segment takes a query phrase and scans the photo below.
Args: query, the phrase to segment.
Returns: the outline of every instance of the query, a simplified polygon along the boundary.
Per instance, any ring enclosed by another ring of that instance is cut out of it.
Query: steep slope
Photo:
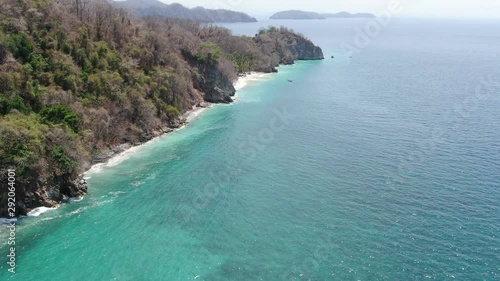
[[[53,207],[68,198],[82,195],[87,192],[86,184],[79,175],[93,163],[104,161],[114,151],[146,141],[182,124],[181,114],[203,101],[229,103],[235,92],[232,83],[239,73],[250,71],[274,72],[280,63],[290,64],[299,59],[323,59],[322,51],[306,38],[286,28],[272,28],[261,30],[255,38],[234,36],[227,29],[190,21],[155,18],[141,19],[134,18],[122,9],[115,9],[105,1],[40,0],[32,1],[3,0],[0,12],[0,181],[6,183],[9,169],[15,169],[16,205],[15,215],[23,215],[37,206]],[[0,217],[8,216],[8,189],[0,189]]]
[[[275,54],[270,57],[271,63],[262,67],[257,67],[257,71],[272,72],[276,71],[275,67],[281,64],[292,64],[297,60],[322,60],[324,57],[322,50],[305,37],[294,32],[293,31],[283,27],[280,28],[270,27],[271,28],[262,30],[256,35],[255,40],[264,54]]]

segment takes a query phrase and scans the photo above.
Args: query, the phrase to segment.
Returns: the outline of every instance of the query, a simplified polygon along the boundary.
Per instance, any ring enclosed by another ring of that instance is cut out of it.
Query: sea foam
[[[28,212],[27,216],[32,217],[37,217],[44,213],[48,211],[57,209],[58,207],[49,208],[47,207],[39,207],[34,209],[29,212]]]
[[[242,89],[248,85],[249,83],[262,80],[271,75],[272,75],[272,73],[252,72],[249,73],[244,75],[238,78],[236,82],[234,84],[235,89],[238,91]]]

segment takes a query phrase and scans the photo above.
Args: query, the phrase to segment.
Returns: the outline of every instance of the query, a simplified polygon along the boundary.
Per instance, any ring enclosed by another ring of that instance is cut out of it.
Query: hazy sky
[[[189,7],[202,6],[208,8],[222,8],[239,11],[243,11],[255,16],[268,15],[278,11],[292,9],[297,9],[320,12],[336,12],[340,11],[359,12],[368,12],[377,13],[386,10],[388,5],[392,1],[399,1],[404,8],[402,13],[398,16],[407,17],[439,17],[468,18],[495,18],[500,19],[500,0],[283,0],[279,1],[267,0],[180,0],[176,1],[164,0],[159,0],[165,3],[170,3],[177,2]]]

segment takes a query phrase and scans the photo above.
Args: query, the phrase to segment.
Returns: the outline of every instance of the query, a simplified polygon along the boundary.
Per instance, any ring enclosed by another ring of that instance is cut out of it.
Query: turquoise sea
[[[350,58],[339,47],[343,42],[353,44],[357,27],[364,28],[367,20],[329,20],[324,21],[282,21],[227,25],[236,33],[251,35],[261,27],[272,24],[289,26],[309,37],[324,49],[326,60],[281,67],[279,73],[250,82],[237,95],[236,104],[216,106],[204,112],[186,128],[137,148],[114,163],[89,173],[90,194],[83,199],[19,222],[17,232],[17,265],[15,274],[7,273],[6,227],[0,228],[0,280],[44,281],[89,280],[216,280],[500,280],[500,21],[396,20]]]

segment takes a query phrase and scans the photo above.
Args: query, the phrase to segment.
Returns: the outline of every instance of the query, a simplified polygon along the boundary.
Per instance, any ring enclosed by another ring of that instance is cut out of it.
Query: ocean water
[[[17,226],[17,274],[7,272],[6,228],[0,229],[0,280],[44,281],[49,280],[280,280],[500,280],[500,23],[491,21],[395,21],[350,58],[340,47],[342,42],[353,44],[357,27],[364,28],[367,20],[329,20],[325,21],[278,21],[271,24],[289,26],[309,37],[323,48],[328,59],[282,67],[279,73],[251,82],[237,93],[237,103],[214,107],[204,112],[186,128],[137,148],[121,158],[89,173],[90,194],[83,199],[23,220]],[[272,22],[227,25],[236,33],[250,35]]]

